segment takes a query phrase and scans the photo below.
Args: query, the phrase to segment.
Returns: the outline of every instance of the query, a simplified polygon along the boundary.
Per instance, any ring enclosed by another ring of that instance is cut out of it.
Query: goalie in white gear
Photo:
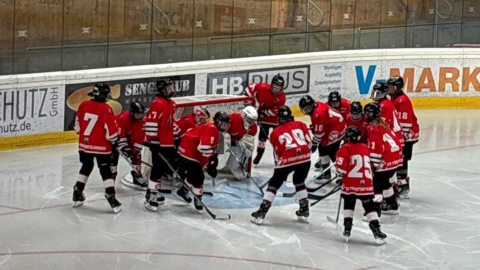
[[[247,177],[245,170],[248,169],[248,160],[252,155],[254,148],[254,141],[258,128],[256,123],[258,119],[258,114],[256,109],[251,106],[247,106],[239,113],[233,113],[229,115],[231,123],[231,125],[228,131],[231,139],[231,146],[230,150],[231,152],[226,165],[231,171],[235,179],[241,180]],[[241,165],[238,161],[242,163]]]

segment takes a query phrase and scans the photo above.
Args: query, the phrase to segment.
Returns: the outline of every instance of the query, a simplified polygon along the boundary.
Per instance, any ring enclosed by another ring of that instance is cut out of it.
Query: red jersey
[[[405,141],[411,142],[419,140],[419,126],[417,118],[414,111],[413,106],[408,96],[404,93],[391,98],[396,109],[399,122],[402,129],[403,137]]]
[[[117,116],[117,122],[119,130],[120,139],[119,140],[119,148],[126,144],[131,150],[133,155],[139,154],[142,149],[145,139],[145,135],[144,126],[145,120],[139,121],[134,120],[131,116],[130,111],[125,111]]]
[[[212,123],[207,123],[194,128],[187,131],[181,141],[178,149],[178,153],[183,157],[189,160],[200,163],[202,167],[208,164],[210,158],[215,152],[219,142],[219,131],[216,126]]]
[[[247,95],[254,98],[258,107],[259,115],[258,122],[273,125],[278,125],[277,116],[277,112],[280,107],[285,105],[286,99],[285,93],[283,91],[277,95],[272,94],[270,90],[270,85],[266,83],[255,83],[248,85],[246,91]]]
[[[314,110],[311,116],[311,120],[313,128],[313,142],[319,144],[321,143],[323,146],[327,146],[340,140],[343,138],[346,127],[346,123],[344,119],[340,113],[326,104],[326,103],[317,102],[317,106]]]
[[[79,150],[87,153],[100,154],[110,154],[112,150],[112,144],[118,142],[118,130],[113,111],[111,107],[105,103],[92,100],[87,100],[81,103],[76,113],[75,129],[79,136]]]
[[[270,141],[273,147],[276,161],[276,168],[286,167],[310,161],[311,157],[310,149],[312,142],[308,128],[303,122],[297,121],[290,121],[276,127],[272,132],[270,136]]]
[[[342,194],[349,195],[353,194],[359,196],[370,195],[374,194],[372,173],[368,146],[362,143],[346,143],[341,146],[336,155],[336,166],[337,172],[343,174],[342,190]]]
[[[368,128],[368,144],[370,151],[370,158],[373,166],[378,172],[392,170],[396,169],[403,164],[402,152],[402,148],[400,142],[396,137],[392,131],[392,130],[381,125],[375,125],[377,126],[370,125]]]
[[[257,134],[257,124],[252,124],[249,129],[245,129],[243,118],[241,113],[233,113],[229,115],[231,124],[229,129],[228,130],[229,135],[230,133],[231,141],[232,143],[237,142],[236,141],[241,139],[246,134],[248,134],[254,136]]]
[[[161,97],[157,97],[152,103],[149,109],[145,122],[145,129],[146,141],[151,142],[155,140],[159,141],[160,145],[163,147],[174,147],[174,140],[173,129],[175,104],[173,100],[167,98]]]
[[[368,123],[366,119],[366,117],[364,114],[360,120],[356,121],[352,119],[350,114],[348,114],[346,118],[346,125],[347,127],[352,126],[354,126],[358,128],[361,132],[361,137],[360,142],[365,143],[365,145],[368,141],[367,139],[368,127]]]
[[[331,107],[336,110],[341,114],[344,119],[346,119],[348,114],[349,114],[350,107],[350,103],[347,99],[343,98],[342,97],[340,104],[341,105],[337,108],[335,108]]]
[[[180,119],[179,120],[174,122],[174,135],[175,139],[179,139],[183,137],[184,135],[188,130],[197,126],[194,113],[191,113],[184,116]]]
[[[398,120],[395,107],[391,100],[385,99],[384,99],[379,102],[380,110],[381,108],[380,115],[385,121],[395,135],[399,140],[402,146],[404,145],[404,140],[401,127]]]

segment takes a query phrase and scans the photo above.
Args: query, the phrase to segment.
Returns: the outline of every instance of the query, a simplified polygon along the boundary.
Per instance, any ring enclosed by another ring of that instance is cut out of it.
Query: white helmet
[[[258,119],[258,114],[255,108],[251,106],[246,106],[242,111],[242,112],[244,127],[246,130],[250,129],[250,128]]]
[[[207,123],[210,117],[210,114],[206,107],[202,106],[194,106],[194,115],[197,126],[203,124]]]

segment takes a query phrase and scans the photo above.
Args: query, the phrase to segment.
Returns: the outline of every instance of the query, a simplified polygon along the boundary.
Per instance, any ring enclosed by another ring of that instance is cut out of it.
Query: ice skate
[[[145,200],[144,204],[146,209],[152,211],[157,211],[159,204],[157,201],[158,193],[159,192],[153,192],[149,190],[148,189],[145,196]]]
[[[73,198],[73,207],[77,207],[83,205],[85,200],[85,196],[83,192],[83,191],[80,190],[78,186],[75,185],[74,187]]]
[[[410,194],[409,184],[404,185],[400,186],[397,187],[398,193],[397,197],[400,199],[410,199],[409,192]]]
[[[298,220],[307,223],[309,223],[308,216],[309,218],[309,206],[308,199],[303,199],[299,201],[299,210],[298,210],[295,212]]]
[[[147,190],[148,188],[148,182],[139,174],[135,171],[132,170],[131,172],[133,180],[133,185],[132,187],[138,190]]]
[[[387,242],[386,237],[387,239],[387,235],[380,231],[380,226],[377,224],[369,224],[369,226],[372,232],[374,237],[376,240],[377,244],[384,244]]]
[[[349,237],[351,236],[352,225],[353,225],[351,220],[347,220],[349,221],[344,221],[344,229],[343,236],[347,239],[345,239],[347,243],[349,241]]]
[[[174,193],[175,197],[181,201],[187,203],[185,204],[190,204],[192,201],[188,194],[189,192],[190,191],[183,187],[181,188],[180,188]]]
[[[320,171],[322,167],[321,165],[321,161],[319,157],[317,161],[314,165],[314,170],[316,171]]]
[[[399,209],[398,205],[396,201],[393,202],[389,204],[385,202],[386,203],[382,203],[381,208],[382,213],[388,215],[398,215],[399,213]]]
[[[201,201],[201,198],[199,199],[198,200],[196,196],[194,199],[194,205],[197,212],[202,213],[203,213],[203,209],[204,209],[203,205]]]
[[[105,197],[109,203],[112,209],[115,214],[120,212],[122,209],[122,205],[116,198],[115,194],[105,194]]]
[[[270,207],[271,207],[271,203],[264,201],[260,206],[259,210],[251,214],[252,217],[251,222],[252,222],[259,225],[262,224]]]
[[[263,156],[263,152],[257,152],[257,154],[253,161],[253,163],[254,165],[258,165]]]

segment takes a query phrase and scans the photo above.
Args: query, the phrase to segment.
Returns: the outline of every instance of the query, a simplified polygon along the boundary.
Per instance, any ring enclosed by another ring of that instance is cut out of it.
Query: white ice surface
[[[231,221],[214,221],[207,214],[199,215],[194,209],[168,197],[165,205],[156,213],[145,210],[143,206],[144,193],[127,188],[117,181],[118,198],[123,204],[123,211],[117,215],[112,214],[103,194],[103,186],[96,168],[86,187],[87,202],[83,207],[72,209],[71,204],[72,189],[80,167],[75,144],[0,152],[0,269],[223,269],[456,269],[480,269],[480,179],[478,171],[480,143],[480,110],[453,110],[427,110],[418,112],[421,126],[421,140],[414,148],[414,158],[411,164],[412,199],[402,202],[400,216],[382,216],[382,229],[388,236],[388,244],[381,246],[375,245],[367,224],[361,221],[362,210],[358,203],[351,240],[346,244],[341,236],[341,227],[327,221],[326,216],[335,217],[338,204],[338,193],[311,208],[310,224],[296,222],[294,212],[297,208],[294,198],[283,198],[276,201],[262,227],[250,223],[250,213],[256,210],[262,199],[253,184],[221,181],[214,188],[208,180],[204,188],[214,192],[214,197],[204,199],[213,211],[231,213]],[[271,148],[267,143],[267,151],[261,163],[251,174],[262,184],[271,175],[273,165]],[[126,163],[121,160],[119,176],[129,171]],[[293,189],[285,186],[284,191]]]

